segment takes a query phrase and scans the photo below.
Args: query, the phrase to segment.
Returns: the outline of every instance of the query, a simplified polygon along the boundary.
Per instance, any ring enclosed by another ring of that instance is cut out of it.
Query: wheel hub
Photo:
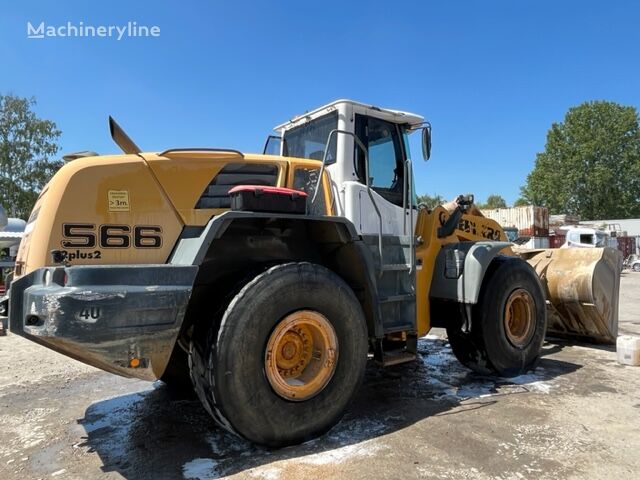
[[[508,298],[505,306],[504,323],[504,327],[507,338],[510,343],[517,348],[523,348],[528,344],[532,337],[535,329],[535,304],[532,296],[526,289],[517,289],[512,292]]]
[[[279,344],[276,353],[276,365],[279,372],[284,378],[294,377],[307,366],[312,354],[311,347],[312,336],[308,329],[302,327],[298,327],[290,330],[285,333]]]
[[[265,353],[265,374],[271,386],[277,394],[288,400],[301,401],[313,397],[325,388],[335,371],[337,360],[338,346],[336,334],[331,324],[326,317],[315,311],[303,310],[292,313],[278,323],[269,338]]]

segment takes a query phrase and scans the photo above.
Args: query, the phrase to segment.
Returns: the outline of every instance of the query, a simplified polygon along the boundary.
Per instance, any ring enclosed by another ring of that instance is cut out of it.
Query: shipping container
[[[519,207],[492,209],[482,209],[481,212],[485,217],[492,219],[499,223],[503,227],[514,227],[518,228],[520,236],[545,237],[549,236],[549,215],[547,207],[525,206]]]
[[[556,234],[556,235],[549,236],[549,248],[559,248],[564,244],[566,239],[566,235],[560,235]]]
[[[530,249],[545,249],[550,248],[550,244],[549,237],[531,237],[527,242],[522,245],[522,247]]]
[[[622,253],[624,259],[630,255],[636,253],[636,237],[626,236],[624,237],[617,237],[613,240],[617,240],[617,246],[618,250]]]
[[[554,215],[549,215],[549,225],[552,226],[573,225],[577,225],[580,221],[580,215],[560,214],[556,214]]]

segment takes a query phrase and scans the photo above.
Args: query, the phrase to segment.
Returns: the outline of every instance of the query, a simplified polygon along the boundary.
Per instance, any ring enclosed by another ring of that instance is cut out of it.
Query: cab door
[[[382,218],[382,233],[388,235],[403,235],[405,218],[409,213],[403,209],[404,175],[404,161],[406,157],[401,131],[398,125],[381,119],[360,114],[355,114],[355,133],[365,146],[368,154],[368,172],[372,195],[366,189],[366,168],[364,152],[359,148],[355,148],[355,167],[357,180],[345,182],[345,213],[362,235],[379,235],[380,219],[376,210],[376,206]]]

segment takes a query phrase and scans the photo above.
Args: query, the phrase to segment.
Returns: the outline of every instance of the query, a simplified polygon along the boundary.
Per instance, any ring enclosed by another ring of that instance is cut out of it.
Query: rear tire
[[[634,263],[632,267],[633,271],[638,272],[640,272],[640,263]]]
[[[190,354],[191,375],[196,392],[206,409],[222,427],[253,442],[272,447],[280,447],[302,442],[324,433],[337,423],[359,387],[364,375],[368,349],[366,322],[360,304],[347,284],[338,276],[322,266],[306,263],[292,263],[272,267],[245,285],[230,302],[220,322],[215,322],[204,335],[192,339]],[[307,345],[306,339],[313,345],[312,354],[300,346]],[[289,362],[296,354],[304,366]],[[335,354],[325,355],[323,348],[328,352],[335,346]],[[277,369],[272,365],[278,351]],[[297,384],[303,384],[309,388],[298,389]]]
[[[464,332],[459,325],[448,326],[447,332],[453,352],[460,362],[469,368],[481,374],[496,374],[507,377],[519,375],[535,367],[539,357],[546,330],[546,304],[541,284],[533,268],[521,259],[510,257],[497,257],[492,263],[484,278],[478,302],[472,309],[471,332]]]

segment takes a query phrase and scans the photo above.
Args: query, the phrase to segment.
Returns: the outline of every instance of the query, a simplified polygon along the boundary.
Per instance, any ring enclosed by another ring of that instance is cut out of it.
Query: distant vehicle
[[[6,291],[5,281],[7,277],[12,271],[14,267],[14,261],[18,247],[23,236],[26,225],[24,220],[16,218],[8,218],[5,210],[0,204],[0,297],[5,295]]]
[[[639,256],[635,254],[630,254],[625,260],[623,264],[623,269],[627,268],[636,272],[640,272],[640,256]]]
[[[17,248],[24,234],[26,223],[24,220],[16,218],[8,218],[5,210],[1,204],[0,207],[0,250],[7,249],[14,247],[17,254]]]
[[[573,247],[590,248],[600,248],[609,246],[609,240],[610,236],[605,232],[598,229],[583,227],[567,229],[566,239],[565,243],[560,247],[563,248]]]

